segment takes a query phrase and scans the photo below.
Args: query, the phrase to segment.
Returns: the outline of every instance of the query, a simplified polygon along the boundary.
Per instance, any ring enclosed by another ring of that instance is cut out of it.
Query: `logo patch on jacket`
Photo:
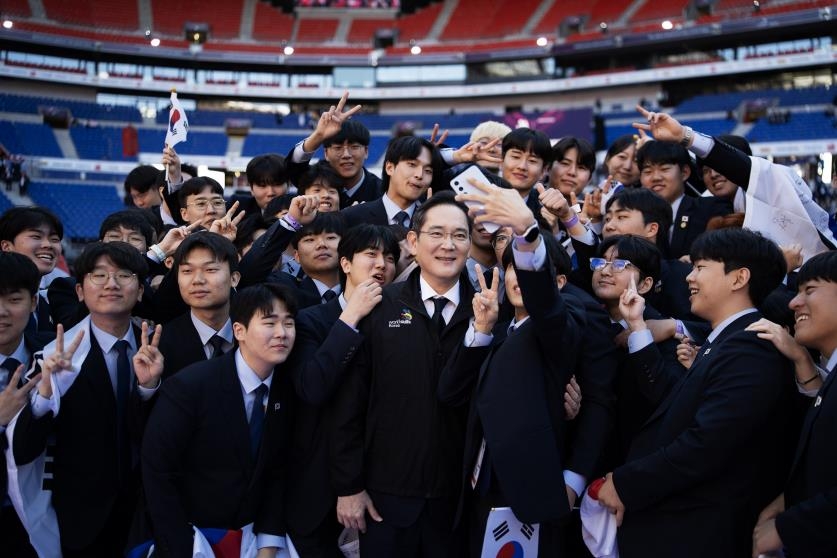
[[[402,325],[411,325],[413,316],[411,312],[408,308],[403,308],[398,319],[394,320],[390,320],[388,323],[388,328],[398,328]]]

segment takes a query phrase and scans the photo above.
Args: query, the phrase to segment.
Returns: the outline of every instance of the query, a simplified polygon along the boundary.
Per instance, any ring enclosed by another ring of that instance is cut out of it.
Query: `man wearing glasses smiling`
[[[368,156],[368,148],[370,141],[370,132],[364,125],[349,118],[361,109],[361,105],[356,105],[347,111],[343,110],[349,95],[347,90],[336,105],[321,114],[314,131],[306,138],[295,146],[286,159],[291,180],[297,185],[302,174],[308,170],[309,162],[321,145],[324,149],[324,157],[343,180],[340,204],[341,209],[359,202],[374,201],[382,196],[382,180],[364,168],[364,163]]]
[[[226,203],[223,196],[224,191],[222,186],[215,180],[207,177],[196,177],[186,181],[178,192],[181,216],[188,225],[198,222],[204,227],[209,228],[212,222],[222,217],[226,211]]]

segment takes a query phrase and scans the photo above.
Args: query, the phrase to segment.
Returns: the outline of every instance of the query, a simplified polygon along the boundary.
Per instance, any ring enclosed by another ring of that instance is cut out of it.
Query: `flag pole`
[[[170,181],[169,164],[170,163],[166,163],[166,176],[165,176],[167,185]],[[176,88],[172,87],[174,88],[171,88],[170,93],[172,93],[176,94]],[[164,142],[164,148],[169,146],[168,145],[168,144]]]

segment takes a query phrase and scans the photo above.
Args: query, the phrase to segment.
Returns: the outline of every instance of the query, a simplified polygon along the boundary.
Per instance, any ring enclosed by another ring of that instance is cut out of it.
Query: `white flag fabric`
[[[487,520],[483,543],[481,558],[537,558],[538,554],[539,524],[529,524],[523,523],[516,518],[510,507],[500,507],[491,509]]]
[[[186,141],[189,127],[186,114],[179,102],[176,91],[172,91],[170,100],[171,104],[168,126],[165,143],[167,146],[172,147],[177,144]]]
[[[8,495],[23,524],[38,555],[61,558],[60,538],[56,515],[51,503],[52,492],[43,488],[46,464],[49,459],[45,451],[32,462],[24,465],[15,464],[12,448],[14,444],[15,428],[20,411],[8,425],[5,434],[8,439],[8,447],[6,451],[6,460],[8,476]],[[57,416],[60,409],[60,400],[78,376],[79,371],[90,350],[90,317],[88,316],[65,333],[65,339],[73,340],[78,331],[84,330],[85,334],[73,356],[71,370],[63,370],[51,376],[53,396],[52,412]],[[33,356],[33,367],[42,365],[44,355],[51,355],[55,350],[55,340],[44,347],[43,351]],[[38,391],[33,389],[29,396],[34,400]]]
[[[807,261],[813,256],[837,246],[833,235],[828,226],[828,213],[813,201],[810,189],[791,168],[775,164],[758,157],[750,157],[752,164],[749,183],[746,194],[746,207],[744,227],[761,233],[781,246],[785,246],[795,243],[801,244],[803,261]],[[823,236],[830,246],[823,241]]]
[[[580,506],[580,514],[582,526],[582,536],[585,544],[592,555],[596,558],[618,558],[619,554],[616,540],[617,530],[615,515],[590,495],[589,490],[585,490]]]

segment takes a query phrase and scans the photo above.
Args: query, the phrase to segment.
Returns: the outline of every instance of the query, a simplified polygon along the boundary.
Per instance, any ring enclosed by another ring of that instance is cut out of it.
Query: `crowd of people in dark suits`
[[[837,359],[837,250],[803,193],[788,185],[779,197],[802,207],[802,225],[761,227],[754,192],[776,169],[751,156],[744,138],[704,136],[667,115],[642,109],[636,133],[616,140],[604,157],[608,178],[590,191],[597,156],[587,141],[569,136],[554,142],[537,130],[483,122],[465,146],[445,147],[443,138],[399,137],[388,143],[380,179],[365,167],[371,135],[345,94],[290,153],[257,155],[246,168],[252,195],[225,198],[224,187],[183,164],[173,148],[163,149],[164,171],[141,165],[125,178],[126,208],[103,220],[98,241],[85,246],[70,275],[47,282],[62,252],[63,224],[43,207],[16,207],[0,215],[0,427],[3,431],[1,554],[12,557],[192,556],[211,529],[238,532],[243,556],[374,557],[512,556],[519,539],[541,557],[828,557],[837,555],[831,523],[837,515],[837,485],[829,471],[837,444],[837,396],[830,395]]]

